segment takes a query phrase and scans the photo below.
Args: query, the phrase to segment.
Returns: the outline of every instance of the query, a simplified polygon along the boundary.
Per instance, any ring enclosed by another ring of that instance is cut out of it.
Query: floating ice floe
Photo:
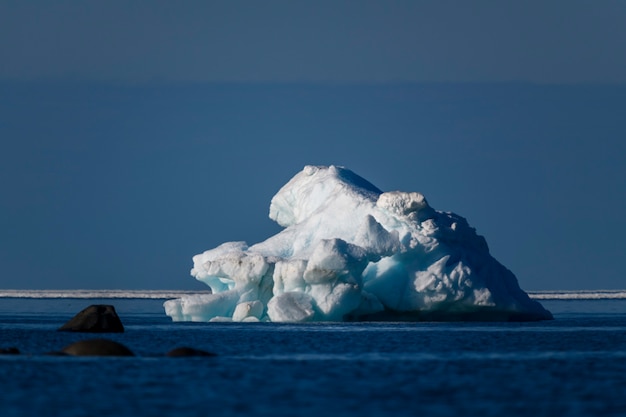
[[[345,167],[307,166],[278,191],[270,203],[270,217],[285,229],[261,243],[249,246],[244,242],[229,242],[193,257],[194,265],[191,274],[211,288],[212,294],[187,295],[164,303],[166,314],[176,321],[257,321],[290,322],[366,320],[482,320],[507,321],[552,319],[552,315],[520,288],[515,275],[491,256],[485,239],[477,234],[462,216],[432,209],[422,194],[415,192],[383,192]]]

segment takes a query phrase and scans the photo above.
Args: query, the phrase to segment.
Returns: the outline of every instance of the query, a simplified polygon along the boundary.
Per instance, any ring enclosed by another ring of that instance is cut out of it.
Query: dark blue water
[[[467,323],[333,324],[288,325],[275,324],[173,323],[163,314],[160,300],[50,300],[0,299],[0,347],[17,346],[22,355],[0,355],[0,416],[73,416],[104,415],[127,416],[223,416],[227,415],[342,416],[447,416],[451,415],[514,416],[626,416],[626,300],[582,301],[546,301],[542,303],[554,313],[555,321],[535,323]],[[48,356],[43,354],[90,335],[61,333],[54,330],[88,304],[113,303],[127,328],[125,334],[106,336],[123,343],[139,356],[132,358],[81,358]],[[192,346],[219,354],[213,358],[166,358],[162,354],[177,346]]]

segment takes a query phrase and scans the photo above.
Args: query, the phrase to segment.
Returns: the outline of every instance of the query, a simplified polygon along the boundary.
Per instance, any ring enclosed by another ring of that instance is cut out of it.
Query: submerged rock
[[[120,343],[107,339],[90,339],[88,340],[83,340],[69,345],[63,348],[60,353],[75,356],[135,356],[133,352],[125,346]]]
[[[209,357],[218,356],[214,353],[202,350],[194,348],[188,347],[179,347],[167,352],[166,356],[171,357]]]
[[[58,331],[84,332],[101,333],[120,333],[124,332],[124,327],[115,310],[114,306],[110,305],[91,305],[81,311],[70,320],[58,329]]]

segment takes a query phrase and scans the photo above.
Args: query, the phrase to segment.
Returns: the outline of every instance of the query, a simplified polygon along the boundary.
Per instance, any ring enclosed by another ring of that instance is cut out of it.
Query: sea
[[[520,323],[434,322],[404,323],[313,323],[309,324],[172,322],[163,312],[164,300],[182,295],[174,291],[0,291],[0,349],[14,347],[22,353],[16,355],[0,354],[0,417],[35,416],[361,416],[626,416],[626,291],[546,292],[530,293],[554,314],[553,321]],[[57,332],[56,329],[89,304],[113,304],[126,328],[125,333],[104,335],[129,347],[136,357],[83,357],[53,356],[46,354],[79,340],[93,338],[93,334]],[[214,357],[171,358],[164,353],[182,345],[216,353]]]

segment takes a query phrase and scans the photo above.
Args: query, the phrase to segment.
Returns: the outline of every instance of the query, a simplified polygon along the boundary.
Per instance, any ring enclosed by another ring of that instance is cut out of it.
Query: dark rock
[[[60,351],[53,351],[49,352],[46,352],[45,355],[52,356],[70,356],[70,355],[64,352]]]
[[[172,350],[167,353],[166,356],[171,357],[207,357],[218,356],[214,353],[213,353],[189,347],[180,347]]]
[[[11,347],[7,348],[0,348],[0,354],[7,355],[11,355],[20,354],[20,350],[15,347]]]
[[[113,306],[111,305],[91,305],[80,312],[57,330],[60,331],[83,332],[104,333],[119,333],[124,332],[124,327]]]
[[[83,340],[69,345],[63,348],[61,352],[62,353],[74,356],[134,356],[133,352],[129,350],[126,346],[114,341],[106,339],[90,339],[88,340]]]

